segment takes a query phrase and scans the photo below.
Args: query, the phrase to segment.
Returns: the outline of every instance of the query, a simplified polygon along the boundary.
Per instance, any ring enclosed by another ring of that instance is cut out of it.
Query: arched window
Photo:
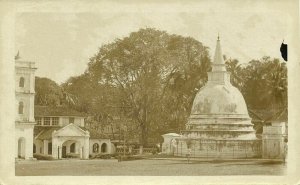
[[[19,87],[24,87],[24,81],[25,81],[24,77],[21,77],[19,81]]]
[[[99,145],[100,144],[97,143],[93,144],[93,151],[94,153],[98,153],[99,151]]]
[[[18,111],[19,114],[23,114],[24,110],[24,106],[23,102],[19,102],[19,106]]]

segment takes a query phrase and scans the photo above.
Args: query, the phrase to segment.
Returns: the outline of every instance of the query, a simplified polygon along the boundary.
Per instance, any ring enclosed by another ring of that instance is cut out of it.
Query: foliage
[[[111,154],[93,154],[95,155],[90,155],[90,158],[93,159],[99,159],[97,158],[102,159],[110,159],[115,156],[117,155]]]
[[[285,62],[281,62],[277,59],[272,59],[269,57],[264,57],[259,60],[251,60],[246,66],[242,67],[237,60],[229,60],[226,62],[227,66],[227,70],[231,73],[231,81],[233,85],[239,88],[243,95],[245,99],[249,109],[282,109],[287,107],[287,70]]]
[[[36,91],[35,98],[35,103],[36,105],[57,106],[61,104],[61,101],[63,97],[63,94],[61,90],[61,87],[58,85],[53,81],[47,78],[43,78],[37,77],[35,79],[35,93]]]

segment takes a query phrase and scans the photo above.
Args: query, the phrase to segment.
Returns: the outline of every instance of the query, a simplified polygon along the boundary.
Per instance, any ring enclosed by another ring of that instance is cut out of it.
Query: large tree
[[[108,111],[107,107],[118,107],[118,114],[131,119],[133,123],[138,124],[138,130],[134,130],[140,135],[140,144],[147,145],[149,135],[159,138],[161,133],[160,130],[165,131],[169,128],[176,130],[184,125],[189,114],[190,109],[193,97],[199,88],[203,85],[207,78],[206,73],[210,67],[210,62],[207,49],[199,42],[192,38],[175,35],[171,35],[165,32],[147,28],[132,33],[127,37],[119,39],[112,43],[102,46],[94,57],[92,57],[85,74],[68,80],[64,85],[64,89],[72,94],[78,94],[79,102],[82,102],[81,107],[94,114],[101,114]]]

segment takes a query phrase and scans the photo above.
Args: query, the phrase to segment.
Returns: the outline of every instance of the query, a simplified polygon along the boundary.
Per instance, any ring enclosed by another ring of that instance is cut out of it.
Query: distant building
[[[275,112],[271,117],[267,118],[265,118],[263,127],[262,138],[262,157],[264,158],[268,158],[285,159],[287,156],[287,150],[288,144],[287,146],[288,138],[288,114],[287,107],[280,110],[272,110]]]
[[[16,158],[31,159],[33,156],[33,149],[32,151],[33,143],[33,131],[35,123],[34,114],[34,106],[35,84],[35,72],[36,68],[34,62],[24,61],[20,60],[19,54],[15,61],[15,94],[16,102],[15,100],[16,105],[15,132],[15,144],[16,142],[15,156]]]
[[[35,154],[39,154],[50,155],[57,159],[69,157],[69,156],[76,157],[84,159],[88,159],[89,155],[104,154],[110,154],[114,152],[114,146],[111,142],[109,138],[105,136],[100,134],[94,130],[89,129],[89,131],[85,126],[85,119],[87,115],[64,106],[58,106],[54,107],[48,106],[35,106],[35,118],[37,123],[34,130],[34,142],[33,151]]]

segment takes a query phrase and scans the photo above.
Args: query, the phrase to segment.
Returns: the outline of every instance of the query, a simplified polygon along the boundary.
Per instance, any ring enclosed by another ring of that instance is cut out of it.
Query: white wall
[[[29,159],[33,157],[33,126],[24,126],[22,125],[18,126],[17,124],[15,131],[15,157],[18,158],[18,141],[20,138],[24,138],[25,140],[25,159]]]
[[[78,126],[84,127],[84,118],[80,117],[74,117],[74,124]],[[69,117],[60,117],[60,124],[61,126],[65,126],[69,124],[69,122],[70,124],[69,119],[71,116]]]
[[[111,139],[90,139],[89,142],[90,143],[89,146],[90,144],[89,149],[90,147],[89,152],[91,154],[100,154],[101,152],[101,145],[104,143],[108,144],[107,145],[107,152],[104,154],[110,154],[114,153],[114,147],[110,140]],[[93,150],[93,145],[96,143],[98,143],[99,147],[99,149],[98,153],[94,153]]]

